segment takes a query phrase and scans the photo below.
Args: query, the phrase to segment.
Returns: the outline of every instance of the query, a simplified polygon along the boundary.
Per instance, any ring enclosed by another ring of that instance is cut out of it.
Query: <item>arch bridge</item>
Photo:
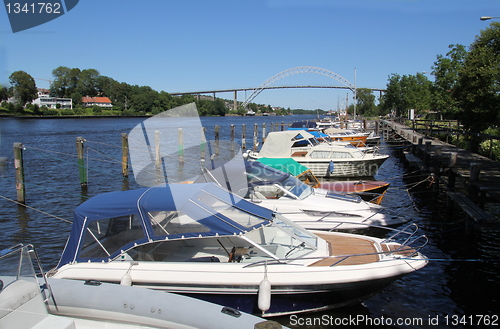
[[[357,87],[346,79],[332,71],[321,68],[310,66],[301,66],[288,69],[277,74],[267,80],[258,87],[256,88],[251,88],[229,89],[192,92],[176,93],[170,93],[173,95],[198,94],[196,95],[212,93],[215,100],[215,93],[222,92],[234,92],[234,109],[236,109],[237,103],[237,91],[252,91],[251,95],[247,97],[242,104],[245,108],[251,102],[263,91],[267,89],[307,88],[326,88],[347,89],[353,91],[355,98]],[[326,77],[340,83],[340,85],[313,84],[309,83],[305,84],[285,85],[280,86],[275,83],[292,75],[296,75],[298,74],[314,74]],[[386,89],[371,88],[367,88],[373,91],[378,91],[381,93]]]

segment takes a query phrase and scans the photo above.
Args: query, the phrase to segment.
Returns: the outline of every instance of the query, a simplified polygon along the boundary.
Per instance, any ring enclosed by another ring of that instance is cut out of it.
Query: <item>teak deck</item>
[[[327,241],[329,246],[330,256],[343,256],[352,255],[344,260],[343,257],[331,257],[322,259],[310,265],[311,266],[330,266],[338,262],[339,262],[336,266],[355,265],[376,262],[380,259],[378,254],[371,254],[378,252],[373,243],[373,242],[365,239],[340,235],[336,235],[316,234],[321,238]],[[361,256],[351,256],[359,254]]]

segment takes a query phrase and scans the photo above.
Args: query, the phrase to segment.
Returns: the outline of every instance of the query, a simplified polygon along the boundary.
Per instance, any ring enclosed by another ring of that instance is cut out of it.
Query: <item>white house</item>
[[[87,107],[91,107],[95,105],[106,108],[112,108],[112,104],[109,98],[107,97],[94,97],[84,96],[86,97],[82,97],[82,104]]]
[[[53,97],[49,96],[47,91],[43,89],[42,89],[38,91],[38,98],[32,101],[32,104],[36,104],[40,107],[45,106],[48,108],[56,109],[57,108],[57,104],[60,104],[60,108],[63,109],[72,109],[72,99],[70,98],[65,98]]]

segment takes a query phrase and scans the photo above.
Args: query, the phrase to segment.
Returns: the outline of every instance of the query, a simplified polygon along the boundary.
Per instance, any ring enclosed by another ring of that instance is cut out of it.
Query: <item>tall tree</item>
[[[397,74],[392,74],[389,78],[389,82],[387,86],[382,105],[382,109],[384,113],[395,112],[395,116],[405,116],[409,109],[415,109],[416,113],[423,113],[429,111],[431,108],[432,92],[432,83],[423,73],[418,73],[415,75],[406,75],[400,76]]]
[[[373,116],[378,115],[378,110],[375,104],[375,96],[373,94],[371,89],[364,88],[360,88],[356,90],[356,107],[357,115],[368,116]]]
[[[459,72],[458,79],[456,87],[453,91],[453,95],[457,101],[462,111],[460,117],[462,122],[466,128],[474,132],[479,132],[491,126],[500,124],[500,26],[500,22],[494,22],[486,29],[481,31],[481,34],[475,38],[465,59],[463,67]]]
[[[36,85],[34,80],[32,76],[27,73],[23,71],[16,71],[11,74],[9,78],[10,83],[13,89],[13,94],[17,101],[18,105],[25,106],[26,103],[31,102],[38,97]]]
[[[67,93],[67,90],[69,86],[70,68],[64,66],[60,66],[55,69],[52,72],[54,79],[50,87],[50,92],[51,96],[66,97]]]
[[[98,71],[94,69],[86,69],[81,71],[78,82],[78,92],[83,95],[92,97],[97,96],[98,90],[97,92],[98,79],[99,75],[100,75]]]
[[[435,63],[434,64],[432,73],[435,77],[435,80],[433,84],[433,108],[437,110],[440,113],[450,118],[456,118],[459,111],[456,100],[453,96],[453,91],[456,87],[459,71],[463,68],[464,62],[467,52],[464,46],[458,44],[449,46],[450,50],[445,57],[439,54]]]

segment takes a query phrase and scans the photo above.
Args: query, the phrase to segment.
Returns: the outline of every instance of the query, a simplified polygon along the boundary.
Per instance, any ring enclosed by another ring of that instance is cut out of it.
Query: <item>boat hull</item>
[[[320,188],[332,191],[337,193],[354,194],[360,195],[363,200],[377,204],[380,204],[384,195],[390,184],[386,182],[382,181],[369,181],[364,180],[360,181],[329,181],[320,183]]]
[[[321,310],[357,304],[373,295],[395,280],[426,265],[426,259],[419,256],[414,259],[390,259],[353,265],[338,263],[331,266],[322,265],[278,264],[267,265],[267,275],[271,285],[271,306],[264,316],[275,316]],[[244,312],[259,314],[258,303],[259,284],[264,278],[265,266],[239,263],[170,263],[141,261],[132,267],[130,273],[133,286],[180,294],[231,307]],[[92,279],[110,283],[120,283],[122,277],[131,266],[129,261],[117,261],[109,263],[81,263],[64,265],[52,277],[79,280]]]
[[[321,159],[309,159],[294,157],[297,162],[309,168],[316,177],[327,177],[325,178],[336,177],[348,178],[357,177],[374,177],[380,167],[388,157],[378,157],[367,158],[360,161]]]

